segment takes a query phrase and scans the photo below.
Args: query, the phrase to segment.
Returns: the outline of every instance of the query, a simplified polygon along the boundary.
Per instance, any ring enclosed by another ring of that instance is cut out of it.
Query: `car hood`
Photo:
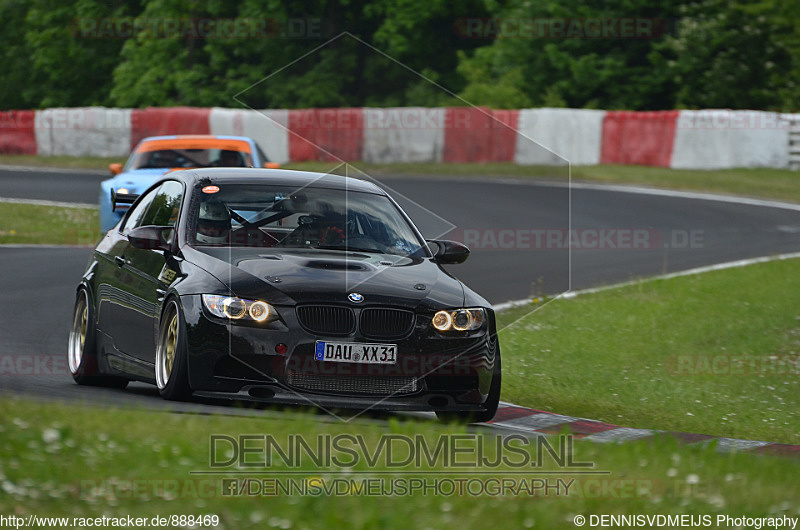
[[[353,303],[348,300],[349,293],[357,293],[365,297],[359,305],[389,305],[417,309],[424,308],[459,307],[464,304],[464,286],[429,259],[365,253],[298,249],[240,249],[204,247],[197,248],[187,247],[186,257],[207,270],[230,288],[235,295],[246,298],[259,298],[274,304],[321,303]]]

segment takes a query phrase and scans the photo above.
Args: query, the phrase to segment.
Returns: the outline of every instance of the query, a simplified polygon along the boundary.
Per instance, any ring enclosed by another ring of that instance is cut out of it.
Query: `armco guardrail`
[[[800,115],[785,115],[785,118],[788,124],[789,129],[788,140],[788,164],[790,169],[795,170],[800,169]]]
[[[84,107],[0,112],[0,153],[122,157],[144,136],[175,134],[227,134],[253,136],[272,161],[339,160],[383,163],[406,162],[515,162],[519,164],[554,165],[632,164],[691,169],[713,169],[731,167],[800,168],[800,115],[756,111],[696,110],[641,112],[543,108],[515,110],[496,110],[474,107],[431,108],[413,107],[394,108],[280,109],[257,110],[183,107],[134,109]]]

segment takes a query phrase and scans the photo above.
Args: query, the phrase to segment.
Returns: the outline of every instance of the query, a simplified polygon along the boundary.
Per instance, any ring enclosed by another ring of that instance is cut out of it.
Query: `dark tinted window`
[[[156,190],[154,190],[139,200],[139,202],[134,206],[132,211],[129,214],[124,224],[120,230],[124,233],[128,233],[131,229],[141,225],[140,221],[141,221],[156,194]]]
[[[155,225],[158,226],[174,226],[177,220],[178,215],[183,194],[183,186],[180,182],[174,181],[167,181],[158,188],[156,195],[141,222],[139,226]]]
[[[261,246],[279,248],[317,249],[329,251],[358,251],[416,257],[425,257],[423,244],[407,220],[389,198],[378,194],[324,188],[253,184],[220,184],[217,192],[201,193],[197,216],[190,220],[190,241],[198,245],[247,246]]]
[[[125,166],[125,171],[137,169],[156,169],[210,167],[247,167],[252,165],[252,157],[249,152],[232,149],[209,148],[197,149],[183,149],[175,148],[150,151],[144,151],[133,154]]]

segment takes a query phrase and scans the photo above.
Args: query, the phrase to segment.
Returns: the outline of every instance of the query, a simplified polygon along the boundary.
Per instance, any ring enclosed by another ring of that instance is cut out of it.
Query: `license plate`
[[[317,341],[315,349],[315,360],[321,361],[369,364],[396,364],[397,352],[397,346],[393,344],[380,344],[350,343]]]

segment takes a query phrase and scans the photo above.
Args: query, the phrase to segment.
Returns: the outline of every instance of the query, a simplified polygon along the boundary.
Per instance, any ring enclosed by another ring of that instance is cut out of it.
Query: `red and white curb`
[[[706,445],[715,441],[717,452],[741,452],[800,457],[800,445],[795,445],[736,439],[706,435],[647,429],[628,428],[593,420],[561,415],[519,406],[501,401],[494,419],[486,424],[527,434],[548,435],[556,435],[567,431],[579,438],[601,443],[614,442],[618,443],[645,439],[661,435],[668,435],[690,445]]]

